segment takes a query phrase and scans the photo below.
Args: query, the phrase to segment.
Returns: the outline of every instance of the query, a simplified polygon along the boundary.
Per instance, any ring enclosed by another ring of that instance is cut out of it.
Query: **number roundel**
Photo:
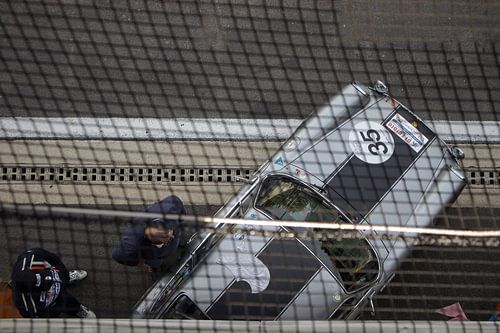
[[[362,121],[355,124],[353,129],[349,134],[349,142],[355,156],[367,163],[372,164],[381,164],[388,160],[394,154],[394,141],[390,132],[382,125],[378,123],[370,121]]]

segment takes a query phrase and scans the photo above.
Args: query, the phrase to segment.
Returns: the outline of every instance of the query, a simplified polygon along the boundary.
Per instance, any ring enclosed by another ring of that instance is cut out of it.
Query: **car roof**
[[[252,318],[257,318],[261,320],[271,320],[276,318],[288,305],[320,269],[323,264],[295,239],[273,239],[257,257],[269,269],[270,279],[266,288],[259,292],[252,292],[247,281],[236,279],[210,307],[206,312],[209,317],[213,319],[238,320],[248,320]]]

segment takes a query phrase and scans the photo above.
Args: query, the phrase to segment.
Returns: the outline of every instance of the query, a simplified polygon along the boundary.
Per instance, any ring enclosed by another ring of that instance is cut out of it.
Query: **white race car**
[[[466,184],[465,174],[457,162],[464,154],[457,148],[448,147],[420,118],[389,95],[385,84],[378,82],[370,89],[357,83],[350,84],[326,106],[309,116],[268,162],[260,167],[234,197],[217,212],[218,217],[240,217],[251,221],[246,229],[273,231],[295,231],[288,227],[252,227],[251,220],[328,221],[360,224],[428,227],[446,205],[454,201]],[[153,285],[135,306],[134,313],[135,318],[179,318],[243,320],[311,320],[356,318],[361,308],[391,280],[399,261],[407,254],[408,248],[394,240],[384,240],[361,234],[355,238],[313,239],[282,238],[262,233],[232,233],[233,226],[218,224],[216,232],[200,235],[190,243],[190,252],[174,274],[168,274]]]

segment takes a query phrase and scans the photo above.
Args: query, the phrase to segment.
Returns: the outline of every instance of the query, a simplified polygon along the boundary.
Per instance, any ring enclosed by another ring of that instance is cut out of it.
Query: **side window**
[[[164,319],[192,319],[207,320],[209,319],[198,307],[190,298],[182,294],[175,299],[173,303],[169,309],[162,317]]]
[[[246,215],[245,214],[249,209],[250,208],[254,197],[253,194],[250,194],[241,202],[237,217],[242,218]]]

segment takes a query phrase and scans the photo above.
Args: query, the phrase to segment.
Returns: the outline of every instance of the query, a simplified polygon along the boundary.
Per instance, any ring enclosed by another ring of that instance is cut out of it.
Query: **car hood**
[[[443,164],[445,146],[429,128],[411,112],[402,107],[391,99],[385,98],[376,100],[366,108],[348,118],[341,124],[313,142],[308,139],[307,133],[300,129],[292,136],[272,158],[269,166],[262,173],[278,172],[287,173],[305,182],[324,189],[328,198],[339,208],[352,216],[367,218],[369,214],[391,191],[400,190],[401,194],[408,193],[412,197],[407,200],[406,205],[398,207],[399,219],[404,221],[408,218],[424,192],[435,177],[435,173]],[[385,157],[379,158],[371,154],[376,148],[385,149],[389,150]],[[398,200],[397,196],[391,199],[396,206]],[[380,146],[372,146],[379,141]],[[381,139],[376,142],[371,139]]]

